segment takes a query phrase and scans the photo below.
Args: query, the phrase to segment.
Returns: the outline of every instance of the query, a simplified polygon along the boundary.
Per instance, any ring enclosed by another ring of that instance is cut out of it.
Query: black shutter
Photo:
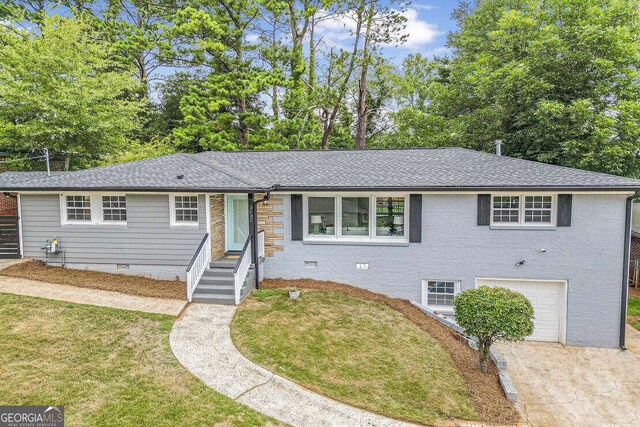
[[[299,241],[303,240],[303,200],[301,194],[291,194],[291,239],[294,241]]]
[[[409,231],[409,241],[413,243],[417,243],[421,242],[422,228],[422,194],[410,194],[409,219],[410,226]]]
[[[479,194],[477,202],[477,225],[482,226],[486,226],[490,225],[491,211],[491,194]]]
[[[572,206],[572,194],[559,194],[558,197],[557,220],[557,226],[571,226]]]

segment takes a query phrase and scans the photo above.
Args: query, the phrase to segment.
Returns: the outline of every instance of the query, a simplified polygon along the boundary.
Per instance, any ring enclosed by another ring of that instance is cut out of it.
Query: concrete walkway
[[[616,425],[640,425],[640,332],[627,325],[627,350],[562,346],[554,343],[526,342],[497,345],[507,361],[507,369],[519,393],[521,406],[526,414],[526,421],[533,426],[593,426]]]
[[[171,348],[178,359],[186,368],[212,388],[262,413],[295,426],[400,426],[410,425],[343,404],[305,389],[297,384],[256,365],[244,357],[235,347],[230,336],[230,324],[237,307],[231,306],[191,304],[180,319],[176,321],[170,335]]]
[[[177,316],[186,305],[186,301],[174,299],[166,299],[136,296],[116,292],[49,283],[13,277],[0,276],[0,293],[7,293],[51,299],[91,305],[171,315]]]

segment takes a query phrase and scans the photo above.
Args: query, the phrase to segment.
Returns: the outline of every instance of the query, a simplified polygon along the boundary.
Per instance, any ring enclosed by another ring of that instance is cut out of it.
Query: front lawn
[[[478,421],[478,415],[464,379],[447,350],[433,337],[406,318],[398,311],[378,302],[353,297],[338,291],[304,289],[299,300],[290,300],[286,289],[269,289],[255,292],[238,310],[231,329],[233,341],[243,354],[255,362],[308,388],[340,401],[394,418],[428,424],[440,423],[453,418]]]
[[[635,290],[635,292],[631,292],[629,296],[628,303],[628,323],[630,324],[638,330],[640,330],[640,291]]]
[[[263,425],[274,421],[210,389],[181,366],[170,350],[168,336],[175,318],[168,316],[82,305],[0,293],[0,403],[4,405],[65,405],[65,416],[68,425],[159,426]]]

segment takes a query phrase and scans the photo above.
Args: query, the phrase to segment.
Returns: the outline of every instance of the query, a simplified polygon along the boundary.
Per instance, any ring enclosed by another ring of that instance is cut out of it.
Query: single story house
[[[18,193],[19,255],[73,267],[187,280],[188,298],[195,301],[238,304],[261,278],[307,278],[336,281],[407,299],[437,310],[450,310],[454,294],[482,285],[504,286],[521,292],[532,301],[536,315],[533,339],[585,346],[624,347],[632,199],[640,188],[639,180],[533,162],[457,148],[428,149],[216,152],[177,154],[73,172],[8,172],[0,175],[0,191]]]

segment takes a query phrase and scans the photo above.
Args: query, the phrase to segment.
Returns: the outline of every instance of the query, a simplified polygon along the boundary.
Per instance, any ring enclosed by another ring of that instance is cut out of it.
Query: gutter
[[[255,194],[251,194],[249,199],[252,204],[251,211],[250,229],[252,245],[252,260],[254,264],[254,276],[255,289],[260,289],[260,281],[259,277],[260,271],[260,261],[258,257],[257,237],[258,231],[258,217],[257,206],[260,202],[266,204],[270,200],[271,192],[276,190],[279,186],[275,185],[262,191],[265,195],[262,199],[258,200],[255,199]]]
[[[625,228],[623,267],[622,290],[621,306],[619,346],[622,350],[626,350],[626,326],[627,312],[629,277],[630,249],[631,245],[631,233],[632,217],[633,201],[639,194],[637,191],[636,194],[627,198],[626,201]]]

